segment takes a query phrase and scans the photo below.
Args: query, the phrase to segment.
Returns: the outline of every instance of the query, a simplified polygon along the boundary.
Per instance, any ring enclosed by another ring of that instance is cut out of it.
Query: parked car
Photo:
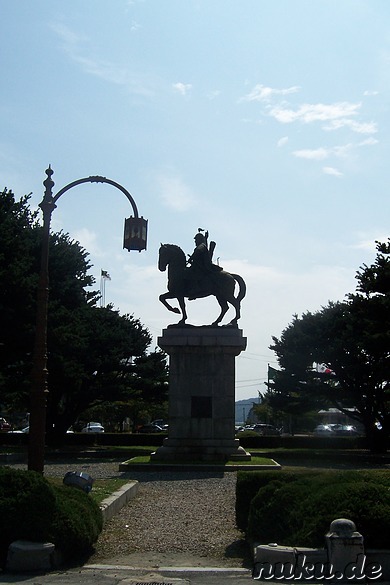
[[[104,427],[98,422],[90,422],[85,426],[87,427],[82,428],[81,432],[86,433],[103,433],[104,431]]]
[[[164,419],[158,419],[153,421],[149,424],[160,426],[163,431],[168,431],[168,423],[166,423]]]
[[[339,436],[355,436],[359,435],[359,433],[356,428],[355,426],[351,425],[333,424],[335,425],[330,425],[332,428],[333,432],[334,432]]]
[[[261,435],[266,436],[264,435],[278,436],[281,434],[279,429],[272,425],[263,423],[260,423],[253,425],[252,430],[260,434]]]
[[[13,430],[9,430],[8,433],[29,433],[29,426],[27,426],[21,429]]]
[[[11,425],[7,422],[5,418],[1,417],[0,418],[0,431],[7,432],[10,430],[11,430]]]
[[[159,426],[155,424],[150,423],[150,424],[141,425],[141,426],[137,428],[137,432],[140,433],[158,433],[163,431],[163,429]]]
[[[241,433],[247,431],[253,431],[253,426],[255,425],[247,425],[239,427],[238,428],[236,431],[237,433]]]
[[[27,426],[21,429],[15,430],[11,430],[7,432],[9,433],[29,433],[29,426]],[[73,430],[69,429],[68,428],[67,433],[73,433]]]
[[[324,424],[320,424],[315,427],[314,431],[314,435],[319,436],[335,436],[335,434],[331,426],[332,425]]]
[[[330,437],[341,436],[357,436],[360,434],[357,430],[355,426],[351,425],[347,425],[330,423],[328,424],[323,424],[317,425],[313,432],[317,436],[326,436]]]

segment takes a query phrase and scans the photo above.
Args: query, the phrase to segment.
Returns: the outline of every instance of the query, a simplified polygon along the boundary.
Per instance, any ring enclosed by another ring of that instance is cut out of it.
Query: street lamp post
[[[48,264],[51,215],[56,207],[56,202],[60,196],[70,189],[83,183],[107,183],[122,191],[129,201],[132,207],[134,216],[125,220],[124,247],[129,250],[146,250],[147,236],[147,220],[139,216],[137,207],[134,200],[128,191],[120,184],[101,176],[92,176],[74,181],[63,188],[53,197],[52,191],[55,183],[52,179],[53,171],[50,166],[45,172],[47,177],[43,183],[45,187],[44,197],[39,206],[43,214],[43,227],[41,249],[41,259],[37,298],[36,326],[32,374],[32,386],[30,394],[30,407],[28,461],[28,469],[42,473],[44,469],[46,410],[48,392],[47,347],[47,329],[49,286],[49,275]]]

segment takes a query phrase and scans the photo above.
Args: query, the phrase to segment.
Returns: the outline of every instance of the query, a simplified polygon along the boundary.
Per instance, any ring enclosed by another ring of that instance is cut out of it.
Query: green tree
[[[49,273],[50,277],[48,319],[48,379],[49,393],[47,413],[47,430],[49,435],[61,435],[89,407],[106,401],[127,400],[150,390],[150,399],[156,399],[155,394],[162,390],[166,369],[165,356],[160,352],[147,353],[152,337],[139,320],[130,315],[121,315],[110,306],[105,308],[98,308],[99,292],[92,290],[94,280],[88,273],[90,266],[87,252],[65,233],[51,234],[49,252]],[[0,273],[3,285],[0,295],[0,315],[2,324],[0,344],[0,389],[2,400],[10,409],[28,410],[36,309],[36,298],[40,257],[41,229],[36,215],[28,209],[29,195],[16,202],[12,191],[4,190],[0,195]]]
[[[377,242],[377,256],[374,264],[370,266],[364,265],[357,274],[358,285],[355,293],[349,294],[345,302],[331,303],[316,313],[306,312],[300,319],[296,314],[292,322],[282,333],[280,339],[274,337],[271,347],[276,353],[281,369],[270,384],[273,405],[289,402],[294,408],[308,411],[315,407],[333,406],[363,422],[370,448],[376,451],[382,451],[387,448],[390,426],[390,388],[389,384],[390,370],[390,241],[386,244]],[[328,372],[317,371],[316,364],[326,365]],[[356,409],[352,414],[349,408]]]
[[[30,211],[28,205],[29,196],[22,197],[19,201],[15,201],[14,194],[9,189],[5,189],[0,194],[0,278],[2,285],[0,289],[0,314],[1,318],[0,339],[0,380],[1,402],[12,404],[15,409],[22,408],[25,393],[28,386],[27,374],[31,369],[31,352],[33,343],[36,288],[37,284],[38,262],[37,252],[38,246],[38,231],[37,214]]]
[[[294,391],[279,393],[269,388],[262,397],[260,404],[254,404],[253,410],[257,416],[259,421],[270,423],[281,429],[286,433],[305,432],[310,431],[315,425],[317,411],[311,409],[311,404],[303,404]],[[286,385],[282,386],[286,391]]]
[[[47,415],[47,431],[56,435],[62,435],[70,425],[74,423],[82,412],[88,408],[108,400],[112,402],[129,399],[138,393],[134,385],[138,377],[132,358],[144,355],[151,341],[150,334],[138,320],[129,315],[122,316],[110,307],[102,308],[87,305],[83,305],[72,311],[63,310],[54,314],[52,318],[56,321],[50,325],[48,340],[49,353],[48,362],[48,379],[49,393]]]

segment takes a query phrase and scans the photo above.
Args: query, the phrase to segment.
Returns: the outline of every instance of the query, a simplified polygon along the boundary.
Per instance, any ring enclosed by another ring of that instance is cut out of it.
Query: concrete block
[[[6,564],[6,569],[11,572],[15,572],[34,571],[52,569],[52,558],[55,548],[54,544],[50,543],[43,543],[19,540],[11,543],[8,550],[8,554]]]
[[[263,545],[259,545],[255,547],[254,552],[254,559],[255,563],[269,563],[273,565],[277,563],[292,563],[292,566],[295,566],[295,561],[296,559],[294,547],[280,546],[275,543],[271,544]]]

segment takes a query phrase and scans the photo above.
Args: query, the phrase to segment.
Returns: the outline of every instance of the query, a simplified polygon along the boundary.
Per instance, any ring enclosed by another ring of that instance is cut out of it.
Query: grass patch
[[[126,480],[118,478],[112,478],[110,479],[99,479],[94,481],[92,491],[90,492],[95,501],[99,504],[113,493],[118,490],[124,485],[130,481],[127,478]]]
[[[92,490],[89,495],[94,499],[97,504],[99,504],[113,493],[118,490],[124,485],[130,481],[128,479],[114,478],[108,479],[98,479],[94,480]],[[55,485],[62,485],[64,481],[59,478],[47,478],[49,482]]]
[[[173,461],[151,460],[149,456],[137,456],[126,461],[123,463],[130,465],[146,464],[155,465],[160,465],[165,463],[169,465],[176,465],[180,466],[184,464],[191,465],[217,465],[223,467],[229,465],[276,465],[273,460],[266,457],[262,457],[252,456],[251,460],[238,461],[236,460],[230,460],[225,462],[217,461],[201,461],[197,460],[191,461],[178,459]]]

